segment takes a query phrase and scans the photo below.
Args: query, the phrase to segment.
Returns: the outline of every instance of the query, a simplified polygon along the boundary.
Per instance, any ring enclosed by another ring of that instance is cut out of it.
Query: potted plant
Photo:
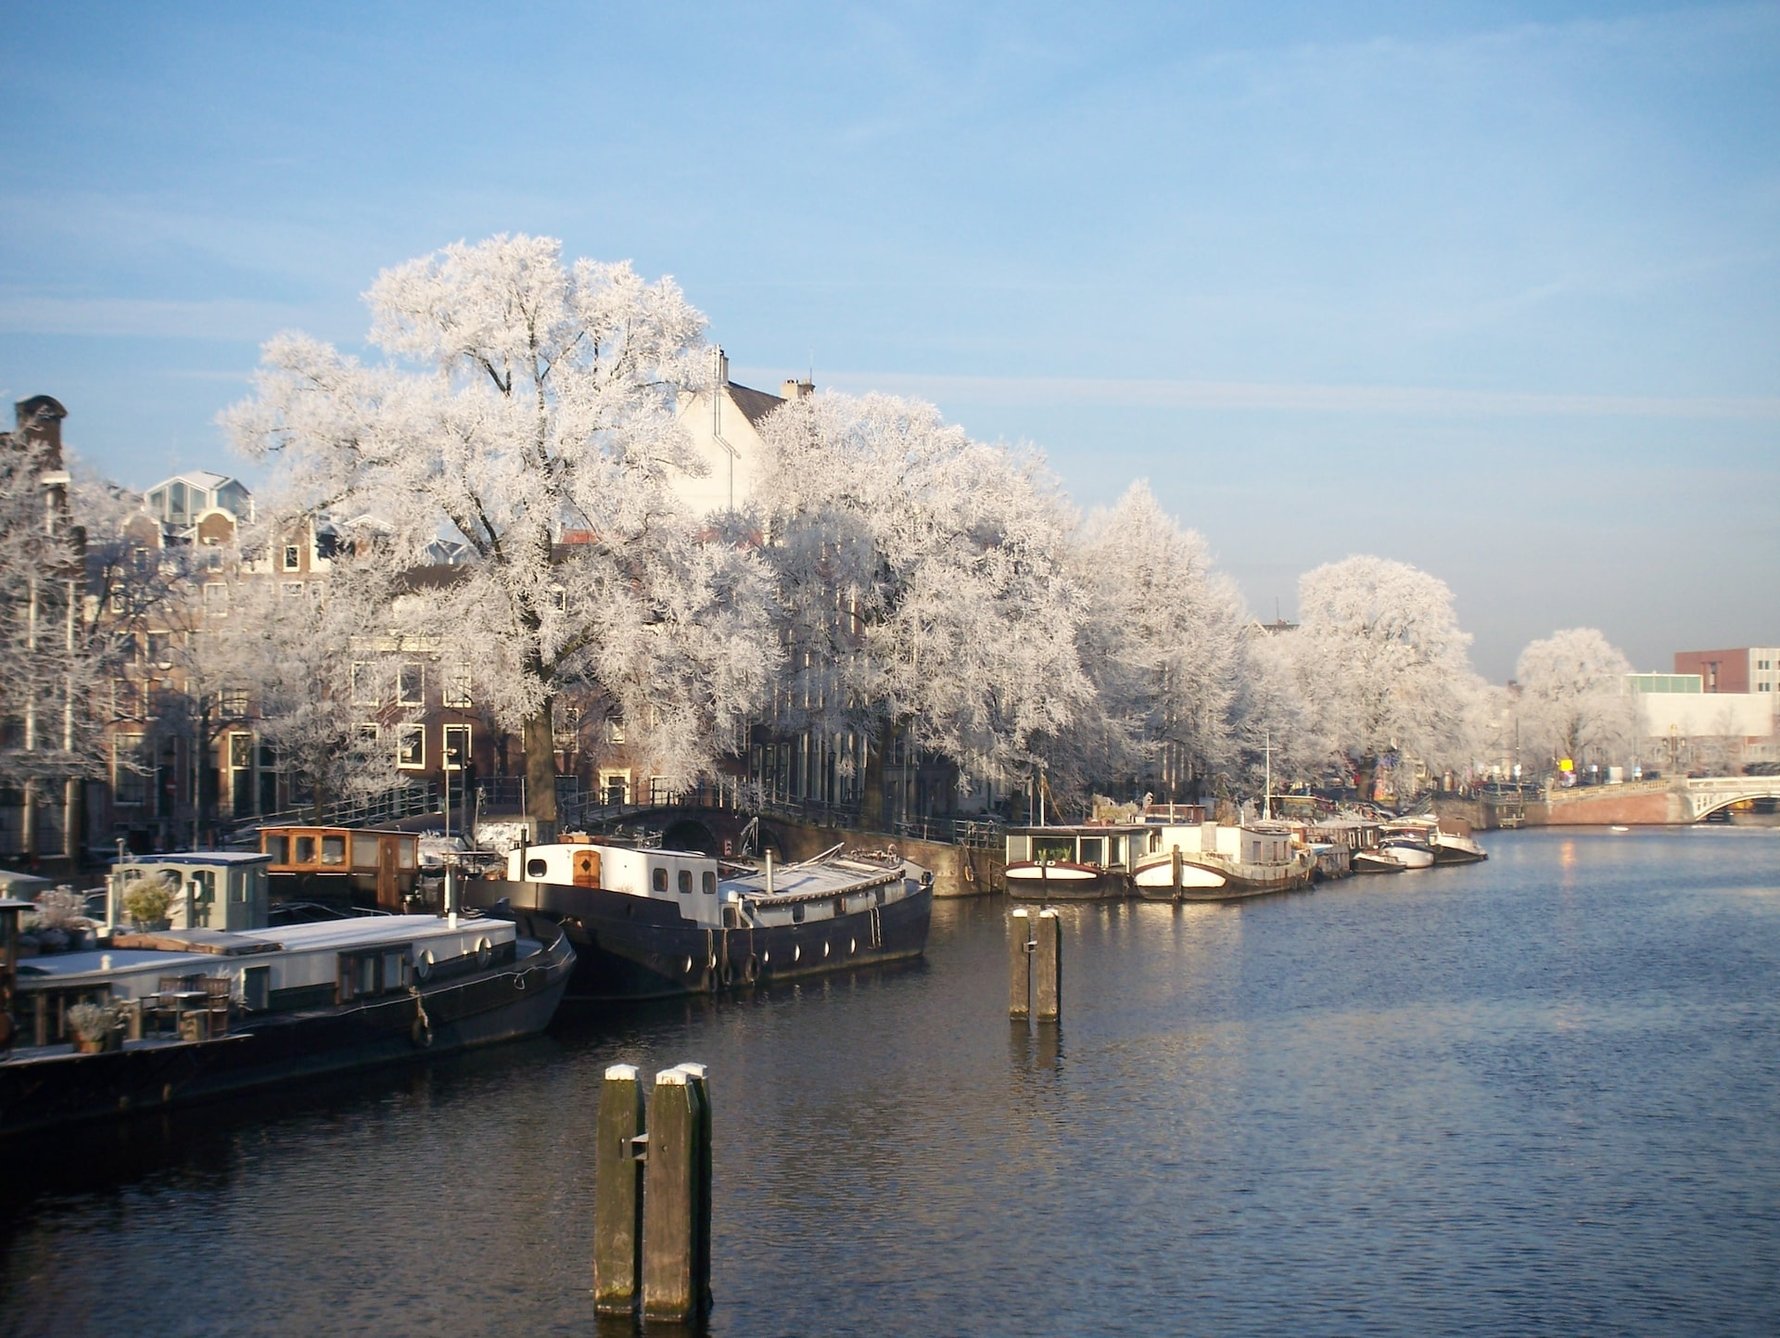
[[[173,899],[173,891],[162,880],[150,877],[136,877],[125,886],[122,899],[125,910],[136,927],[144,929],[165,929],[168,924],[168,912]]]
[[[81,1002],[70,1007],[67,1014],[67,1027],[73,1032],[75,1048],[82,1053],[97,1053],[104,1050],[120,1048],[122,1029],[121,1020],[115,1007],[92,1002]]]
[[[92,922],[85,917],[85,898],[66,884],[43,893],[36,899],[33,930],[41,951],[56,952],[84,947],[87,932]]]

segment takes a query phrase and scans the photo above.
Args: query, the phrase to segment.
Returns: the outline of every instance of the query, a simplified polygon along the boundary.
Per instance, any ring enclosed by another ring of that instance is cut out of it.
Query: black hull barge
[[[716,993],[726,989],[917,958],[924,954],[932,907],[932,873],[894,855],[843,854],[838,848],[803,863],[746,869],[708,855],[574,840],[520,848],[509,856],[508,878],[467,880],[462,886],[465,903],[511,917],[538,934],[560,925],[577,953],[568,995],[579,1001],[621,1001]]]
[[[537,940],[512,923],[489,917],[412,915],[355,917],[320,923],[251,930],[182,929],[116,934],[95,950],[12,960],[10,1015],[0,1019],[13,1044],[0,1052],[0,1137],[212,1099],[328,1074],[373,1068],[508,1041],[544,1031],[560,1004],[574,967],[574,952],[559,931]]]

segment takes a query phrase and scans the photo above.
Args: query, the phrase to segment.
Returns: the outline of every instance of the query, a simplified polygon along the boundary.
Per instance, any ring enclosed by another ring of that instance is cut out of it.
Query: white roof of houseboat
[[[123,866],[173,864],[203,864],[227,866],[246,865],[269,862],[270,855],[255,851],[194,851],[190,852],[167,852],[127,856],[118,863]]]

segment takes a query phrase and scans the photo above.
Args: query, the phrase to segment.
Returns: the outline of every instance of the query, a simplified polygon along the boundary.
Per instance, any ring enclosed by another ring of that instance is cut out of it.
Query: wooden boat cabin
[[[269,873],[272,897],[284,901],[312,900],[339,905],[371,906],[397,913],[417,909],[423,899],[419,893],[419,836],[411,831],[292,825],[261,828],[261,851],[270,857]]]

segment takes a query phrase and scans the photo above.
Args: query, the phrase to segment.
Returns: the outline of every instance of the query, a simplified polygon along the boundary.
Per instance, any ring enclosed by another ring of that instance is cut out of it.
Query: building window
[[[147,658],[149,662],[164,667],[171,666],[171,632],[150,632],[147,636]]]
[[[474,705],[472,690],[471,671],[466,665],[452,665],[446,671],[442,705],[455,708],[466,708]]]
[[[118,805],[142,805],[147,799],[147,777],[139,768],[139,758],[145,737],[140,734],[119,734],[113,736],[113,788],[114,802]]]
[[[566,749],[575,748],[582,715],[580,706],[566,705],[559,705],[556,710],[554,733],[554,742],[557,747]]]
[[[472,759],[471,744],[471,727],[463,724],[448,724],[443,726],[442,739],[444,750],[443,766],[447,770],[461,770]]]
[[[361,747],[368,751],[374,750],[381,736],[381,726],[374,722],[361,722],[356,727],[356,737]]]
[[[229,603],[229,590],[225,582],[207,582],[203,588],[203,601],[207,615],[221,617],[227,616]]]
[[[422,705],[424,698],[424,673],[423,666],[416,662],[405,662],[399,667],[397,700],[399,705]]]
[[[300,556],[298,546],[293,544],[284,546],[283,563],[285,569],[291,571],[299,570],[300,564]]]
[[[423,769],[425,765],[425,741],[424,726],[417,724],[406,724],[398,727],[397,746],[397,765],[404,769]]]
[[[374,706],[379,704],[380,698],[377,688],[374,664],[367,662],[360,661],[352,663],[350,671],[351,689],[351,701],[353,705],[367,705]]]
[[[282,586],[283,597],[301,599],[304,595],[304,584],[300,582],[285,582]]]

